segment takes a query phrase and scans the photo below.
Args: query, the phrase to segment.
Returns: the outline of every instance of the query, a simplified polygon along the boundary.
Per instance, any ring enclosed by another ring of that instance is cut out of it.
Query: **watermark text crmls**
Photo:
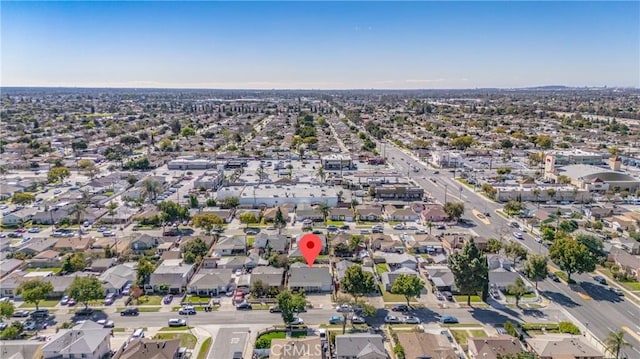
[[[312,357],[316,356],[321,357],[323,352],[321,344],[310,344],[295,342],[284,344],[272,344],[270,350],[271,353],[276,355],[298,357],[306,357],[304,356]]]

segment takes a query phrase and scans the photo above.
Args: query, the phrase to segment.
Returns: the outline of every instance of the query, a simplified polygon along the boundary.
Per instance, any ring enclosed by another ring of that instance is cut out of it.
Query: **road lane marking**
[[[627,333],[633,337],[638,341],[640,341],[640,335],[639,335],[628,327],[626,326],[621,326],[621,330],[622,329],[627,332]]]

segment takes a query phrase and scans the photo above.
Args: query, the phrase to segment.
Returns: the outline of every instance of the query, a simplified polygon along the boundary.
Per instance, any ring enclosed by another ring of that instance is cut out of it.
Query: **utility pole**
[[[447,202],[447,191],[448,185],[449,184],[445,183],[445,193],[444,202],[445,206]]]

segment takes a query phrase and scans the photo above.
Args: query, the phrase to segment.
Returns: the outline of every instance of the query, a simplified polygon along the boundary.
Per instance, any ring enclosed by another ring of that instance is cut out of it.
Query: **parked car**
[[[329,321],[330,324],[341,324],[343,322],[344,318],[341,316],[332,316]]]
[[[329,225],[326,227],[328,231],[337,231],[338,229],[339,228],[335,225]]]
[[[603,285],[607,285],[607,281],[604,277],[597,275],[592,278],[597,282]]]
[[[179,313],[181,315],[195,315],[196,313],[195,307],[190,305],[187,305],[180,308]]]
[[[269,312],[272,313],[280,313],[283,311],[277,306],[272,306],[269,308]]]
[[[398,304],[400,305],[394,305],[391,309],[392,311],[397,312],[406,312],[410,310],[410,309],[407,305],[403,304]]]
[[[33,227],[29,229],[28,232],[29,233],[38,233],[40,232],[40,228],[36,227]]]
[[[168,322],[168,326],[171,327],[179,327],[186,326],[187,324],[185,319],[173,318],[175,319],[169,319]]]
[[[338,312],[348,312],[352,310],[351,305],[347,304],[337,305],[336,310]]]
[[[619,296],[624,296],[624,294],[622,290],[616,287],[609,287],[609,291],[610,291]]]
[[[26,321],[24,324],[23,329],[26,331],[35,331],[37,328],[37,323],[34,321]]]
[[[524,233],[518,232],[513,232],[513,236],[518,239],[522,240],[524,239],[523,234]]]
[[[397,324],[402,323],[402,320],[396,316],[389,315],[385,317],[384,322],[388,324]]]
[[[47,309],[39,309],[30,313],[30,317],[33,319],[43,319],[49,317],[49,310]]]
[[[102,320],[98,320],[96,323],[103,326],[103,328],[114,328],[115,326],[114,322],[113,320],[101,319]]]
[[[237,304],[236,307],[237,310],[251,310],[252,308],[251,304],[246,302],[244,302]]]
[[[15,317],[19,318],[24,317],[29,317],[30,313],[28,310],[17,310],[19,311],[15,311],[12,316]]]
[[[105,297],[104,302],[105,305],[109,305],[113,304],[116,298],[116,297],[115,293],[110,293]]]
[[[548,277],[551,279],[555,282],[560,282],[559,277],[554,273],[550,273],[549,272]]]
[[[448,315],[438,318],[441,323],[448,324],[454,324],[459,323],[458,319],[456,317]]]
[[[139,309],[136,307],[132,307],[130,308],[126,308],[120,312],[121,316],[138,316],[139,314]]]
[[[165,295],[167,296],[163,297],[163,303],[166,304],[170,304],[172,302],[173,298],[173,296],[171,295]]]
[[[69,298],[67,302],[67,305],[70,306],[75,306],[76,304],[76,302],[74,298]]]
[[[418,317],[412,316],[405,316],[405,317],[403,320],[404,323],[409,324],[420,324],[421,322],[421,321]]]
[[[4,322],[0,322],[0,330],[3,330],[5,329],[10,325]]]
[[[353,316],[352,320],[352,324],[366,324],[366,322],[364,318],[359,316]]]
[[[442,224],[440,226],[439,224],[436,228],[436,229],[441,230],[447,229],[446,228],[446,226]]]
[[[304,324],[304,320],[302,318],[296,317],[288,324],[291,325],[302,325]]]

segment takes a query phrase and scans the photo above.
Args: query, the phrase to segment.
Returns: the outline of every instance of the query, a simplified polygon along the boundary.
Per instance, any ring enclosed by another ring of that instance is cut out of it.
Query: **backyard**
[[[170,340],[173,339],[180,339],[180,345],[187,348],[191,349],[195,348],[197,342],[197,338],[193,334],[185,333],[159,333],[154,336],[154,339]]]

